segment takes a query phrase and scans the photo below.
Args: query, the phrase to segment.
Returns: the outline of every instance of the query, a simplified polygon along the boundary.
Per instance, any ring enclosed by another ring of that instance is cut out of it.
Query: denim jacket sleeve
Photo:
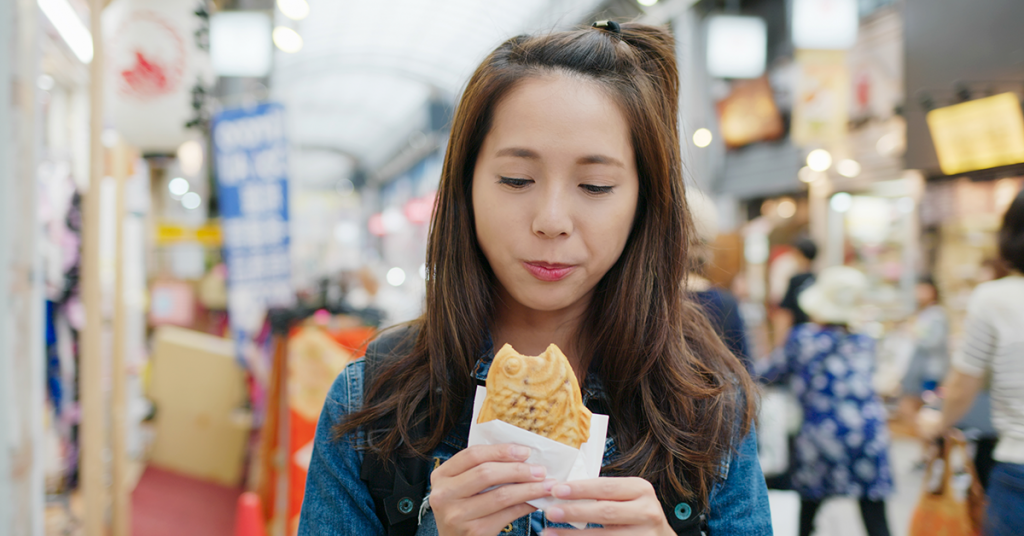
[[[725,478],[717,483],[713,488],[708,515],[708,527],[712,536],[725,535],[768,536],[773,535],[767,489],[757,454],[756,430],[752,426],[750,431],[740,444],[724,468]]]
[[[349,535],[354,536],[384,536],[384,528],[376,514],[372,498],[365,484],[359,477],[363,454],[354,447],[354,441],[362,441],[361,437],[346,436],[339,439],[334,438],[333,428],[347,413],[362,406],[364,360],[360,359],[347,366],[335,381],[328,395],[316,429],[313,451],[308,473],[298,532],[299,536]]]

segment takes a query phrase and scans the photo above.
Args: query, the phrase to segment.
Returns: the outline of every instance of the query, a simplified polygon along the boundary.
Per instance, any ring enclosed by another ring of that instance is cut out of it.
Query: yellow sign
[[[214,224],[209,224],[198,228],[181,226],[172,224],[159,224],[156,229],[156,240],[157,244],[162,245],[185,242],[200,242],[205,245],[210,246],[220,246],[222,242],[221,226]]]
[[[947,175],[1020,163],[1024,163],[1024,118],[1018,98],[1014,93],[1005,93],[933,110],[927,114],[927,120],[942,171]]]

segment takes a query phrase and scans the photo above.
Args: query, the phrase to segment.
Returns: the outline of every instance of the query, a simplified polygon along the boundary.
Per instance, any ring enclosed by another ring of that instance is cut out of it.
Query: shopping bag
[[[973,465],[966,452],[966,441],[958,430],[944,435],[938,448],[933,449],[926,467],[924,484],[920,500],[913,514],[909,530],[909,536],[980,536],[984,513],[984,496]],[[937,469],[941,471],[941,475],[936,474]]]

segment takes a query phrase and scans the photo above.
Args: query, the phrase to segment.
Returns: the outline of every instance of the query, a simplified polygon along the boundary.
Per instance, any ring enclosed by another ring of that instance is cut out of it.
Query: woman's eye
[[[611,192],[613,188],[612,186],[602,186],[583,184],[579,186],[589,193],[594,194],[606,194]]]
[[[526,186],[533,181],[529,179],[519,178],[500,177],[499,183],[510,186],[514,188],[522,188]]]

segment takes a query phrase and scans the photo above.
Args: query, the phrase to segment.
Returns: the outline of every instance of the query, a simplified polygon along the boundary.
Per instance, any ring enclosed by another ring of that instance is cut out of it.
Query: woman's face
[[[627,121],[616,103],[593,81],[553,73],[544,77],[524,79],[503,99],[495,111],[492,124],[478,155],[473,175],[472,196],[478,242],[506,296],[528,309],[539,311],[559,311],[576,305],[585,307],[596,284],[619,258],[630,232],[638,200],[639,181]]]

